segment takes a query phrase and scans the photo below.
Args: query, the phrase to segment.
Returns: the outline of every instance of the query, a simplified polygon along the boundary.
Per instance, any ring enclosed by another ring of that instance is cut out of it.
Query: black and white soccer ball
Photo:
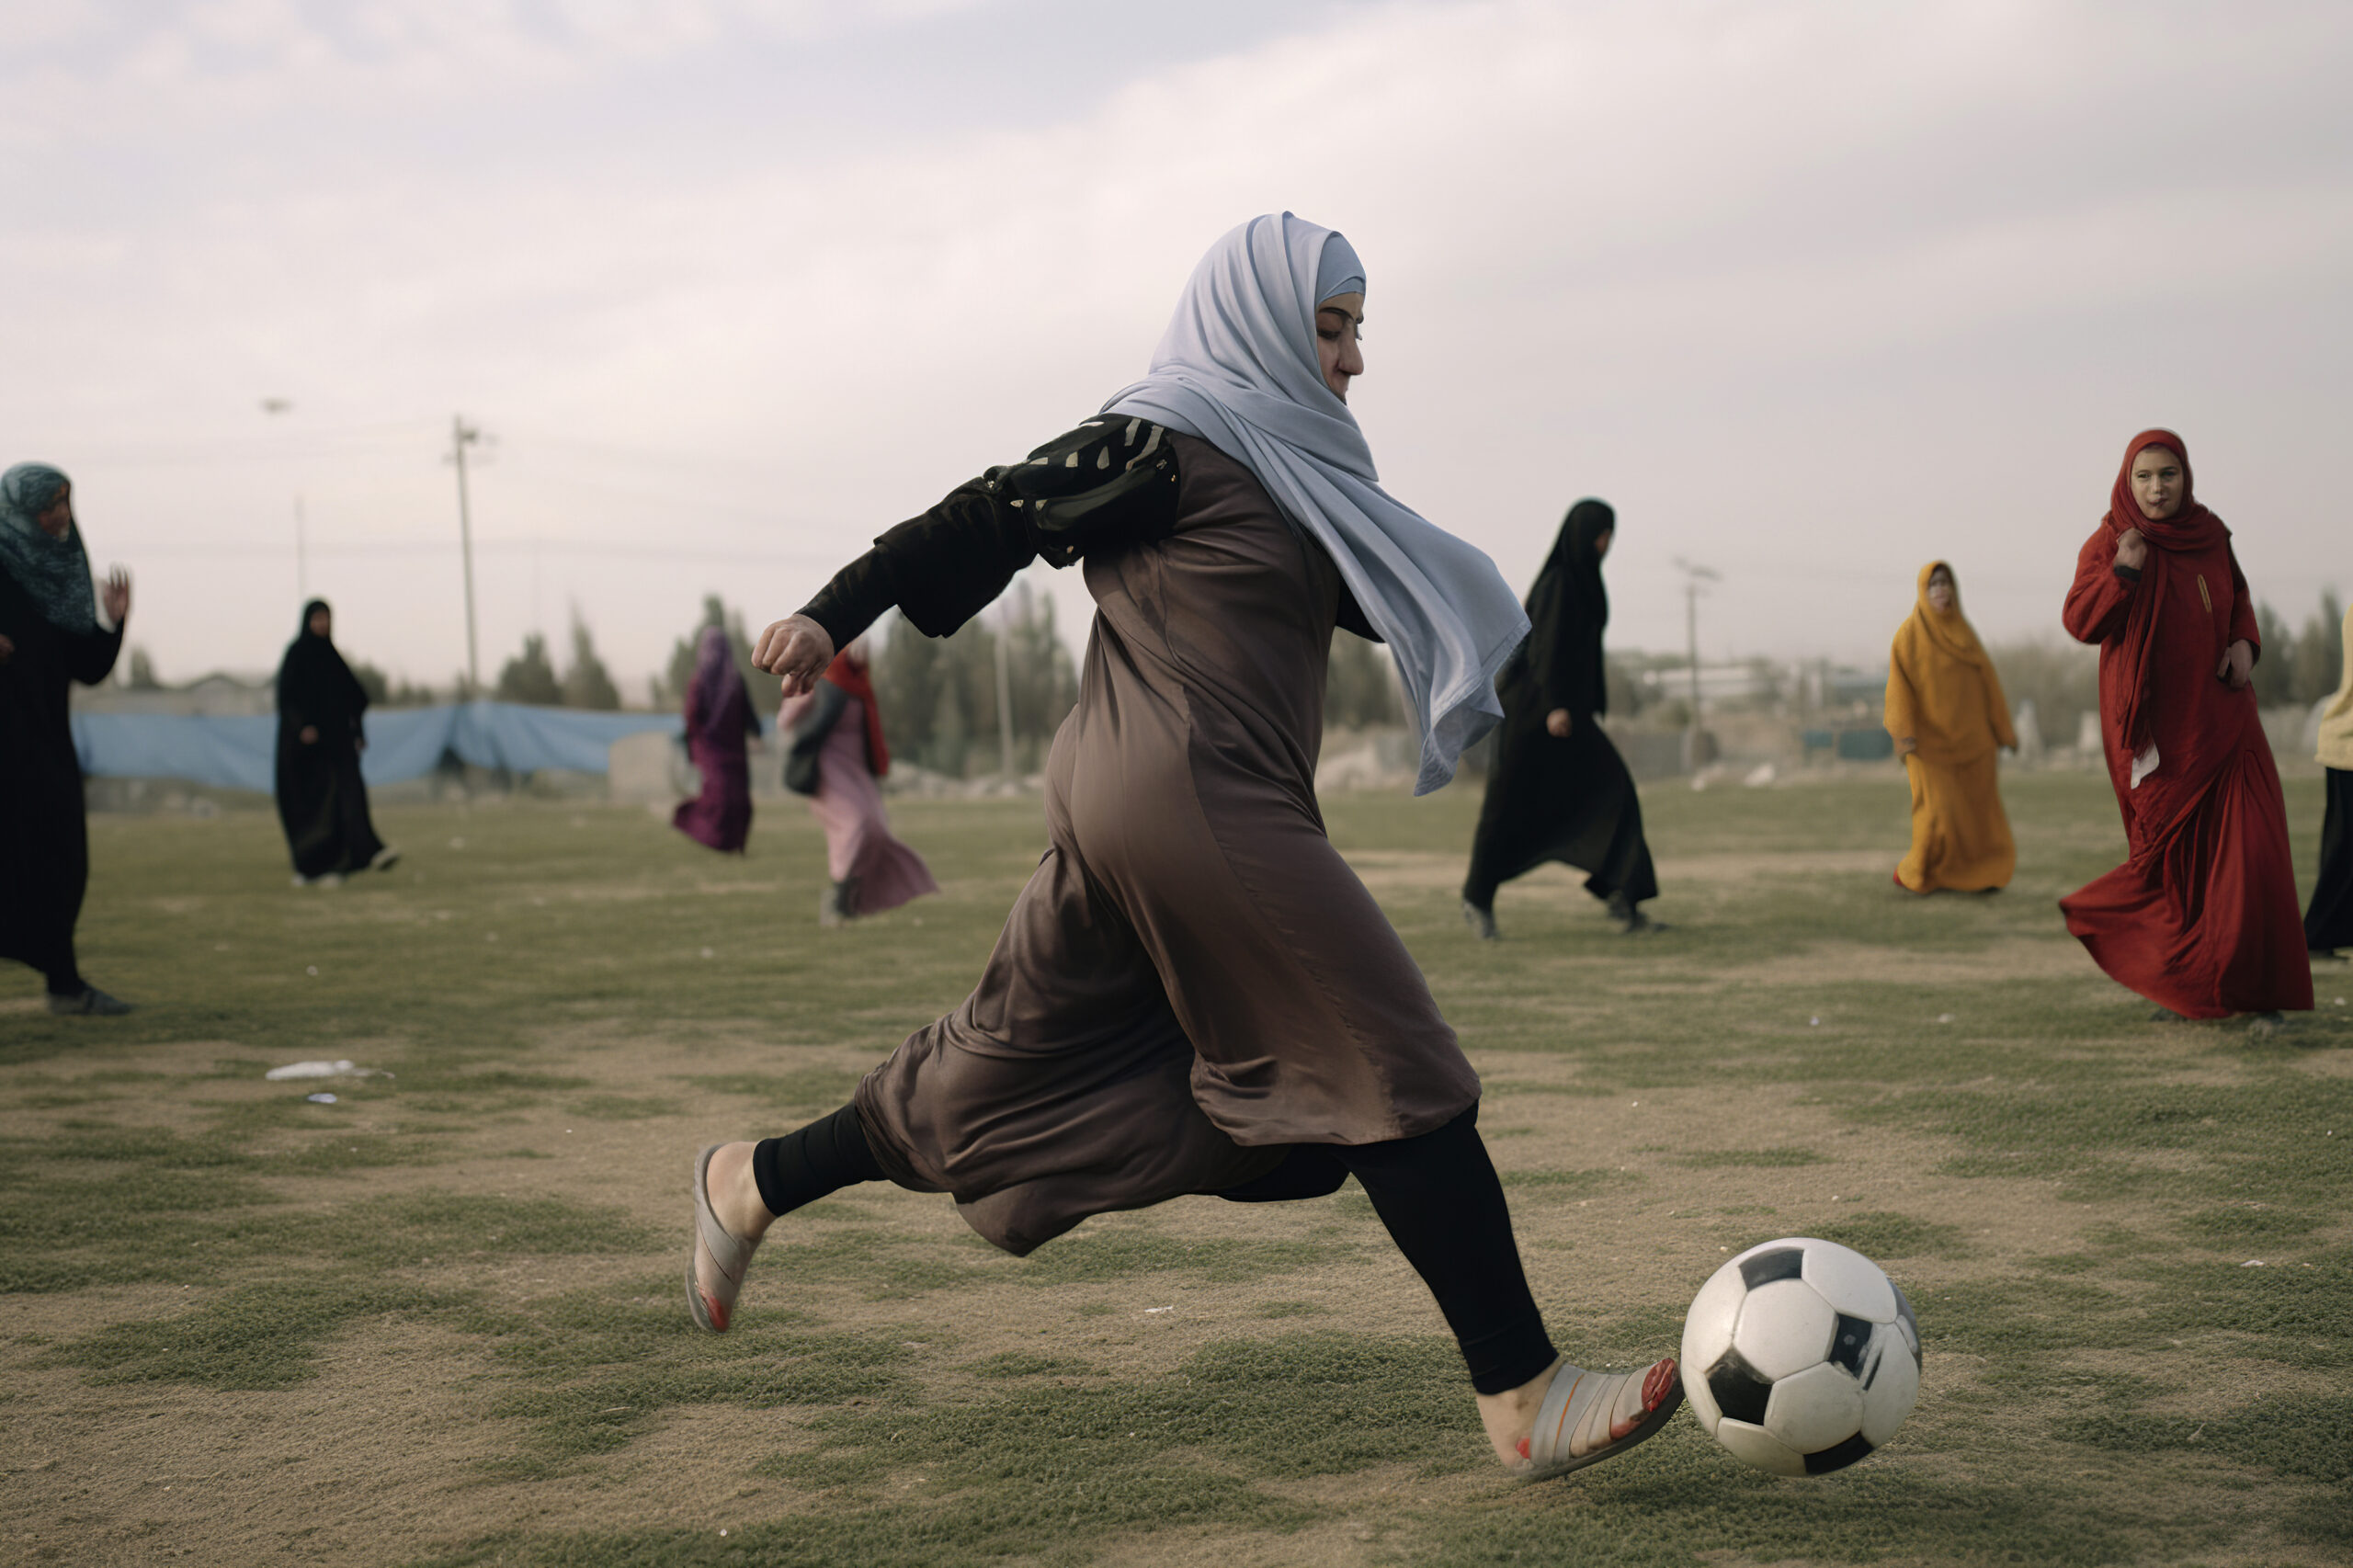
[[[1762,1470],[1787,1476],[1823,1474],[1849,1465],[1891,1439],[1915,1403],[1920,1385],[1921,1346],[1916,1319],[1902,1290],[1870,1259],[1845,1246],[1818,1239],[1786,1238],[1750,1248],[1722,1265],[1698,1293],[1688,1314],[1681,1341],[1681,1374],[1687,1397],[1705,1429],[1737,1458]]]

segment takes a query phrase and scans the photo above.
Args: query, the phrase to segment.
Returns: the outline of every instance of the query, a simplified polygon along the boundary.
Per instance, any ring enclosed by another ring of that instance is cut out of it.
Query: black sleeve
[[[1530,639],[1531,658],[1540,654],[1540,687],[1546,712],[1563,709],[1580,718],[1600,714],[1606,710],[1607,689],[1599,632],[1584,624],[1563,624],[1570,612],[1556,608],[1552,625],[1550,641],[1540,645],[1535,638]]]
[[[1035,450],[1021,464],[993,469],[952,491],[938,505],[884,533],[867,554],[845,568],[801,610],[842,647],[893,604],[926,636],[947,637],[1003,592],[1014,574],[1037,557],[1064,568],[1089,551],[1165,538],[1175,529],[1179,476],[1175,453],[1163,427],[1140,418],[1108,415],[1090,421]]]
[[[73,679],[84,685],[95,687],[104,681],[111,672],[119,655],[124,635],[124,626],[118,625],[110,631],[96,628],[88,633],[59,631],[59,640],[65,655],[65,665]]]
[[[2112,569],[2115,575],[2128,585],[2137,585],[2143,575],[2143,569],[2128,566],[2120,562],[2114,565]]]

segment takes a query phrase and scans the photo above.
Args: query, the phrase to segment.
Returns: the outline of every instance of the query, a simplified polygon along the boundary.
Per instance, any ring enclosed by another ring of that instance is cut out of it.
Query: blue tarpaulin
[[[372,713],[366,721],[367,748],[361,755],[362,776],[370,786],[392,783],[430,773],[449,752],[467,764],[523,773],[547,769],[603,773],[611,744],[632,733],[682,728],[676,714],[575,711],[491,701]],[[77,753],[85,777],[175,778],[200,784],[268,793],[274,791],[274,756],[278,722],[274,716],[191,716],[77,713],[71,720]]]

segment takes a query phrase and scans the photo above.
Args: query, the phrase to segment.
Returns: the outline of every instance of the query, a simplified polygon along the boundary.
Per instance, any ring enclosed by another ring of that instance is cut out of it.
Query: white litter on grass
[[[1817,1016],[1810,1017],[1810,1025],[1816,1027],[1820,1026],[1822,1019]]]
[[[1935,1021],[1940,1025],[1954,1023],[1955,1016],[1949,1013],[1939,1015]]]
[[[315,977],[320,972],[315,965],[307,967],[305,971],[308,976]]]
[[[2258,1267],[2267,1266],[2263,1260],[2257,1259],[2250,1259],[2242,1264],[2241,1267]]]
[[[708,947],[703,947],[700,950],[700,957],[705,960],[710,960],[714,956],[713,949]]]
[[[1150,1315],[1173,1312],[1173,1305],[1144,1309],[1145,1315]]]
[[[305,1096],[310,1103],[331,1105],[337,1103],[337,1096],[329,1092],[317,1092]]]
[[[273,1081],[345,1076],[354,1077],[393,1076],[389,1071],[360,1067],[347,1060],[335,1061],[304,1061],[271,1069],[265,1073],[266,1079]]]
[[[1777,778],[1777,769],[1772,762],[1768,761],[1760,765],[1746,775],[1743,781],[1745,787],[1755,789],[1768,787],[1773,784]]]

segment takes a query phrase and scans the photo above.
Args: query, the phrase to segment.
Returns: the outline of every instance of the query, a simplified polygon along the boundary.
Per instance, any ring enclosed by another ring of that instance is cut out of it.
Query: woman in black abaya
[[[88,860],[83,779],[70,729],[68,688],[73,681],[94,686],[108,676],[119,651],[131,600],[130,578],[118,567],[95,594],[67,476],[45,464],[27,463],[0,474],[0,957],[20,960],[44,972],[49,1010],[59,1015],[113,1016],[130,1012],[131,1006],[85,982],[77,967],[74,935],[87,883]],[[112,626],[101,627],[97,614],[101,603]]]
[[[1658,893],[1633,780],[1597,720],[1608,707],[1602,640],[1609,611],[1599,568],[1614,535],[1614,511],[1600,500],[1586,499],[1573,506],[1526,604],[1533,628],[1520,653],[1498,674],[1496,688],[1504,709],[1462,899],[1465,920],[1483,939],[1497,938],[1492,903],[1498,885],[1554,858],[1587,871],[1586,890],[1607,901],[1609,915],[1629,935],[1654,928],[1638,905]]]
[[[337,885],[345,873],[369,869],[390,869],[399,852],[383,845],[372,828],[358,754],[365,745],[362,718],[369,699],[332,642],[332,613],[324,600],[313,600],[304,608],[302,627],[286,652],[276,681],[279,717],[276,767],[276,800],[293,862],[296,886]]]

